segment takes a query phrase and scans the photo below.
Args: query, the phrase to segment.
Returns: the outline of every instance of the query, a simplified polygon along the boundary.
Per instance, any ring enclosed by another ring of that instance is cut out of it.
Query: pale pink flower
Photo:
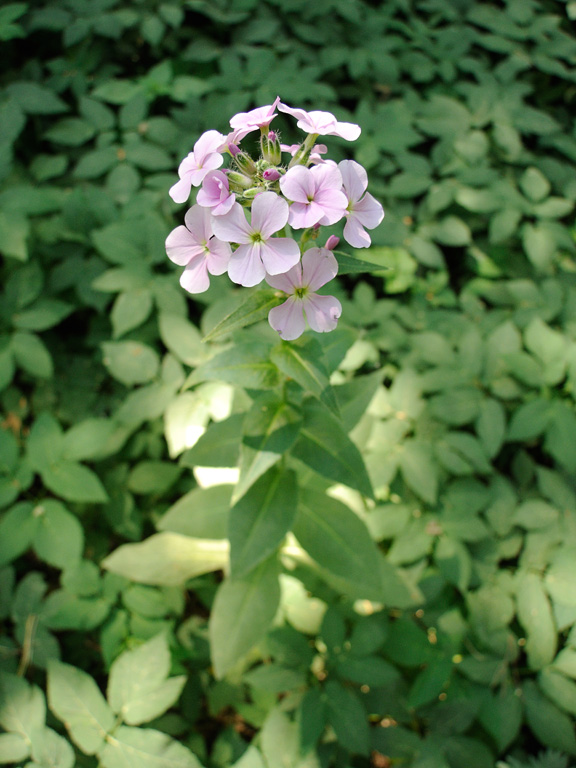
[[[268,126],[272,120],[277,114],[275,111],[280,101],[280,97],[277,96],[273,104],[257,108],[245,113],[240,113],[232,117],[230,121],[230,125],[233,130],[233,134],[236,141],[240,141],[249,133],[260,128],[264,128]]]
[[[371,238],[364,228],[373,229],[379,225],[384,217],[384,211],[382,205],[370,194],[366,192],[368,181],[366,170],[359,164],[352,160],[344,160],[339,163],[338,167],[342,176],[344,191],[348,199],[347,212],[347,220],[343,230],[344,237],[349,244],[357,248],[367,247],[371,246]]]
[[[321,157],[328,151],[326,145],[322,144],[317,144],[312,149],[309,158],[309,162],[312,164],[319,164],[324,163],[337,164],[331,160],[326,160]],[[282,144],[280,145],[282,152],[289,152],[293,157],[302,146],[299,144],[294,144],[290,145]]]
[[[186,267],[180,278],[180,283],[184,289],[191,293],[200,293],[206,291],[211,283],[208,274],[220,275],[226,272],[231,254],[230,243],[224,242],[213,236],[211,215],[209,209],[195,205],[185,214],[185,226],[179,226],[170,233],[166,240],[166,250],[168,256],[175,264]]]
[[[348,201],[342,190],[342,178],[340,172],[336,166],[325,164],[307,168],[303,166],[293,166],[280,180],[280,187],[284,195],[293,202],[290,208],[290,225],[297,229],[307,228],[317,224],[333,224],[340,220],[345,214]]]
[[[302,260],[285,274],[273,276],[267,274],[266,279],[268,284],[288,294],[288,299],[281,305],[272,309],[269,314],[269,322],[272,328],[277,331],[283,340],[295,340],[305,331],[305,317],[311,329],[317,332],[327,332],[335,329],[342,310],[340,302],[333,296],[318,295],[315,291],[334,278],[338,270],[338,264],[332,253],[327,249],[315,247],[306,251],[302,256]]]
[[[256,285],[264,279],[266,272],[273,275],[286,272],[299,261],[300,253],[298,244],[291,238],[272,236],[285,226],[288,220],[289,208],[286,201],[273,192],[262,192],[254,198],[251,211],[251,223],[248,222],[243,208],[237,203],[231,208],[230,212],[213,220],[214,233],[221,239],[231,243],[239,243],[238,247],[231,257],[228,272],[230,278],[233,282],[247,287]]]
[[[334,235],[330,235],[327,240],[325,244],[324,248],[331,251],[335,249],[338,245],[340,241],[339,237]]]
[[[235,195],[229,189],[228,178],[224,172],[217,170],[207,174],[203,182],[202,188],[198,191],[197,198],[197,202],[200,206],[210,208],[213,215],[218,216],[228,213],[235,201]]]
[[[201,135],[195,144],[193,150],[181,163],[178,170],[180,180],[170,188],[169,194],[176,203],[183,203],[188,199],[192,186],[199,186],[210,171],[219,168],[223,162],[223,158],[220,153],[225,145],[226,138],[216,130],[209,130]]]
[[[280,102],[278,109],[283,112],[289,114],[297,119],[297,126],[304,131],[310,134],[323,135],[321,136],[330,135],[338,136],[350,141],[355,140],[359,137],[361,130],[358,125],[351,123],[337,121],[336,117],[329,112],[319,111],[308,112],[302,109],[292,108]]]

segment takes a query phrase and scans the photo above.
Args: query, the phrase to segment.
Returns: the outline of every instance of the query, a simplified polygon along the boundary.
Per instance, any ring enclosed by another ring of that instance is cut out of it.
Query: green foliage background
[[[82,0],[34,0],[0,7],[0,250],[2,254],[0,324],[0,762],[13,765],[177,768],[338,768],[401,765],[411,768],[488,768],[492,766],[565,768],[576,754],[576,271],[573,209],[576,198],[576,3],[557,0],[314,0]],[[369,170],[370,191],[384,203],[386,218],[363,257],[383,270],[341,277],[337,291],[345,309],[337,332],[281,345],[265,321],[240,330],[218,323],[248,295],[222,278],[194,301],[185,296],[164,251],[164,238],[183,216],[167,195],[179,162],[206,128],[226,132],[231,114],[270,102],[278,94],[290,105],[327,110],[363,126],[356,146],[328,138],[331,158],[353,157]]]

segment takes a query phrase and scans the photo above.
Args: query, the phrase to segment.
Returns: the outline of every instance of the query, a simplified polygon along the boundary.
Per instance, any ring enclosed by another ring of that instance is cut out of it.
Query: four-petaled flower
[[[323,164],[308,168],[301,166],[293,166],[280,180],[280,187],[283,194],[294,203],[290,206],[290,225],[297,229],[307,228],[317,224],[333,224],[340,220],[345,214],[348,202],[346,196],[342,191],[342,177],[337,167],[329,164]]]
[[[297,126],[309,134],[322,135],[320,136],[333,135],[351,141],[355,140],[359,137],[361,130],[359,126],[355,124],[347,122],[339,122],[334,115],[328,112],[320,111],[314,111],[308,112],[302,109],[292,108],[282,103],[278,105],[278,110],[289,114],[297,119]]]
[[[216,170],[207,174],[203,182],[202,188],[198,191],[197,198],[197,203],[203,207],[210,208],[213,215],[218,216],[228,213],[234,204],[235,200],[235,195],[229,189],[228,178],[224,172]]]
[[[280,101],[280,97],[276,97],[272,105],[257,108],[245,113],[240,113],[231,118],[230,125],[233,129],[233,135],[236,141],[240,141],[249,133],[260,128],[264,128],[268,126],[277,113],[275,111]]]
[[[243,209],[237,202],[228,213],[213,220],[214,233],[223,240],[240,245],[231,256],[228,272],[230,278],[233,282],[247,287],[256,285],[264,279],[266,272],[273,275],[286,272],[300,260],[300,250],[298,245],[292,238],[272,236],[285,226],[288,220],[289,210],[288,203],[273,192],[263,192],[255,197],[252,205],[251,224],[247,220]]]
[[[272,328],[277,331],[283,340],[295,340],[305,331],[305,317],[311,329],[317,332],[327,332],[335,329],[342,310],[340,302],[333,296],[319,295],[315,292],[335,277],[338,270],[338,264],[332,253],[328,249],[314,247],[304,252],[301,262],[284,274],[265,277],[268,284],[288,294],[287,300],[279,306],[272,309],[269,314],[269,322]]]
[[[185,226],[179,226],[170,233],[166,240],[166,250],[168,256],[175,264],[186,267],[180,278],[180,283],[184,289],[191,293],[200,293],[206,291],[211,283],[208,274],[220,275],[227,271],[231,250],[229,243],[224,242],[213,236],[211,215],[209,210],[195,205],[185,214]]]
[[[188,199],[192,186],[199,186],[209,172],[218,168],[223,164],[223,158],[220,152],[225,144],[226,138],[216,130],[210,130],[202,134],[194,146],[193,150],[181,163],[178,170],[180,180],[170,188],[169,194],[176,203],[183,203]]]
[[[364,228],[373,229],[380,224],[384,216],[384,212],[382,206],[371,194],[366,192],[368,181],[367,173],[361,165],[352,160],[345,160],[337,164],[342,176],[344,191],[348,199],[347,212],[347,220],[343,230],[344,237],[349,244],[357,248],[367,247],[371,246],[371,238]]]

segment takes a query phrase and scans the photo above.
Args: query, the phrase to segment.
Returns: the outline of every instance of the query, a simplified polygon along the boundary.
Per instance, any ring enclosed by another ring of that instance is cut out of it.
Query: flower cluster
[[[172,231],[166,241],[167,256],[175,263],[184,267],[180,282],[189,293],[201,293],[209,287],[211,275],[227,273],[233,282],[243,286],[254,286],[264,281],[287,295],[287,301],[270,311],[269,322],[283,339],[297,339],[305,330],[305,317],[311,329],[320,332],[334,330],[341,313],[341,303],[334,297],[314,293],[337,275],[338,263],[332,252],[340,239],[331,235],[323,248],[315,246],[321,225],[332,225],[344,220],[343,236],[348,243],[357,248],[369,247],[371,239],[366,229],[373,229],[382,221],[384,214],[381,204],[367,192],[368,180],[365,169],[355,161],[345,160],[339,163],[323,158],[328,148],[315,142],[319,136],[336,136],[352,141],[360,135],[359,125],[338,121],[331,113],[290,108],[277,98],[273,104],[235,115],[230,121],[231,132],[226,136],[215,130],[205,131],[179,167],[179,180],[170,190],[170,195],[177,204],[187,202],[193,187],[199,187],[195,204],[186,213],[183,225]],[[270,125],[280,111],[291,115],[307,136],[300,145],[284,145]],[[239,144],[254,131],[260,131],[260,156],[255,160]],[[299,240],[295,240],[294,231],[299,231]],[[228,167],[222,168],[227,155]]]

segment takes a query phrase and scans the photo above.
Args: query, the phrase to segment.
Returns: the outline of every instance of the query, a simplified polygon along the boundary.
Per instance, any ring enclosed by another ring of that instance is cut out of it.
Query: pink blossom
[[[340,220],[345,214],[348,200],[342,190],[342,178],[340,172],[336,166],[324,164],[308,168],[301,166],[296,166],[288,170],[286,174],[280,179],[280,187],[284,195],[294,203],[290,208],[290,223],[295,229],[307,228],[317,224],[333,224]]]
[[[183,203],[188,199],[192,186],[199,186],[210,171],[219,168],[222,164],[223,158],[220,153],[225,145],[226,138],[216,130],[209,130],[201,135],[195,144],[193,150],[181,163],[178,170],[180,180],[170,188],[169,194],[176,203]]]
[[[230,121],[230,126],[232,127],[236,141],[240,141],[249,133],[260,128],[264,128],[268,126],[272,120],[277,114],[275,110],[280,101],[280,97],[277,96],[273,104],[257,108],[245,113],[240,113],[232,117]]]
[[[186,267],[180,278],[180,283],[184,289],[191,293],[200,293],[206,291],[211,283],[207,274],[220,275],[226,272],[231,254],[231,249],[229,244],[220,240],[213,236],[210,211],[195,204],[185,215],[185,226],[179,226],[170,233],[166,240],[166,250],[168,256],[175,264]]]
[[[289,208],[286,201],[273,192],[262,192],[253,199],[251,214],[251,223],[248,223],[243,207],[236,203],[228,213],[213,220],[214,233],[221,239],[231,243],[239,243],[238,247],[231,257],[228,272],[230,279],[234,282],[244,286],[254,286],[261,282],[267,272],[274,275],[286,272],[298,262],[300,257],[299,245],[291,238],[271,237],[285,226],[288,220]]]
[[[326,145],[322,144],[317,144],[312,149],[310,154],[309,161],[311,164],[330,163],[335,165],[334,161],[330,160],[324,160],[321,155],[324,154],[328,151]],[[300,144],[295,144],[291,145],[281,144],[280,146],[282,151],[287,152],[294,156],[301,146]]]
[[[297,126],[301,129],[310,134],[321,135],[334,135],[351,141],[356,140],[362,131],[358,125],[351,123],[337,121],[336,117],[329,112],[319,111],[308,112],[302,109],[292,108],[280,102],[278,109],[283,112],[289,114],[297,119]]]
[[[262,178],[267,181],[273,182],[279,179],[281,174],[276,168],[267,168],[262,174]]]
[[[338,245],[340,241],[340,238],[334,235],[330,235],[327,240],[325,244],[324,248],[331,251],[335,249]]]
[[[367,247],[371,246],[371,238],[364,228],[373,229],[379,225],[384,217],[383,207],[372,195],[366,192],[368,181],[366,170],[359,164],[352,160],[344,160],[339,163],[338,167],[342,176],[344,191],[348,199],[347,212],[347,219],[344,229],[344,237],[349,244],[357,248]]]
[[[312,330],[319,332],[327,332],[335,329],[342,310],[340,302],[333,296],[318,295],[315,291],[334,278],[338,270],[338,264],[332,253],[326,249],[314,247],[306,251],[302,256],[302,260],[285,274],[273,276],[267,274],[266,281],[272,286],[288,294],[287,300],[279,306],[272,309],[269,314],[269,322],[272,328],[277,331],[283,340],[292,340],[297,338],[305,331],[305,317]]]
[[[202,188],[198,191],[197,198],[197,203],[203,207],[210,208],[213,215],[218,216],[228,213],[235,201],[235,194],[230,192],[229,187],[228,178],[224,172],[216,170],[208,173],[204,179]]]

